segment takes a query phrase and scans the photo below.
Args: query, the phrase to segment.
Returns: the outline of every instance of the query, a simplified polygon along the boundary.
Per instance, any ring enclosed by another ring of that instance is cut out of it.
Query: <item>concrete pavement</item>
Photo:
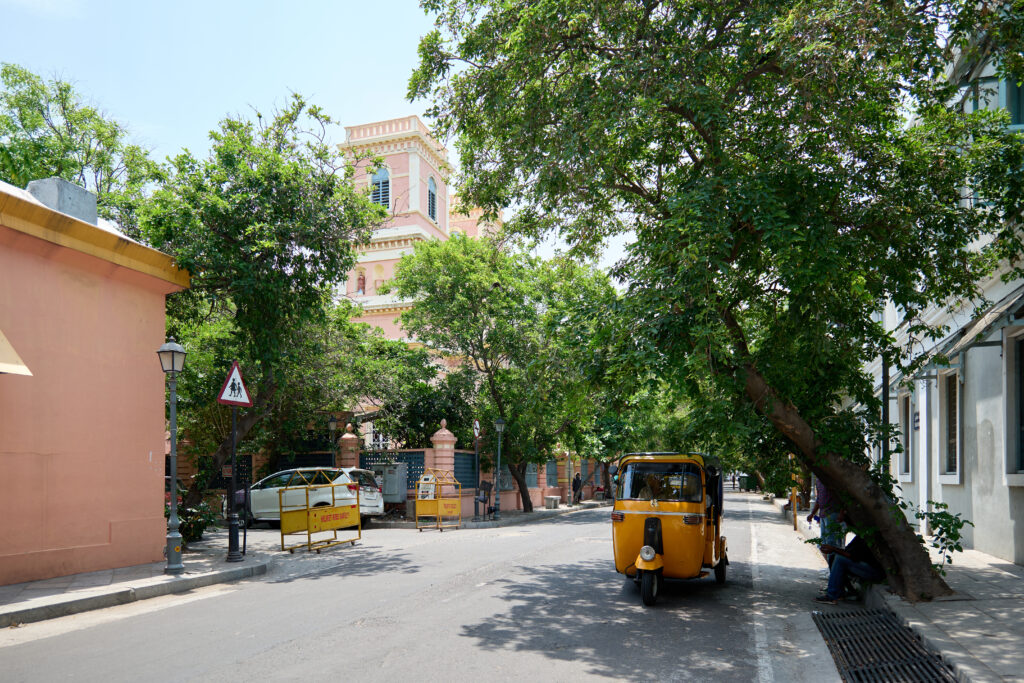
[[[939,653],[954,669],[961,680],[983,683],[1013,681],[1024,682],[1024,567],[975,550],[966,550],[953,556],[953,564],[946,566],[946,581],[956,594],[929,602],[911,603],[892,593],[883,585],[873,585],[865,601],[868,608],[887,608],[919,635],[926,646]],[[808,538],[817,537],[818,532],[807,524],[804,511],[799,518],[800,532]],[[776,504],[787,519],[793,520],[788,511],[782,511],[785,500],[776,500]],[[933,560],[938,561],[938,557],[933,551]]]
[[[184,573],[176,576],[164,574],[165,562],[161,562],[72,575],[37,581],[0,586],[0,628],[5,628],[192,590],[213,584],[233,582],[266,574],[285,561],[293,564],[306,562],[304,549],[292,554],[281,552],[279,533],[250,533],[246,555],[242,562],[227,563],[227,529],[207,530],[203,540],[190,545],[183,554]],[[463,528],[485,528],[523,524],[611,503],[585,500],[581,506],[561,506],[557,509],[536,509],[533,513],[525,514],[520,511],[503,511],[500,521],[463,522]],[[390,521],[370,524],[369,528],[415,528],[414,521]]]

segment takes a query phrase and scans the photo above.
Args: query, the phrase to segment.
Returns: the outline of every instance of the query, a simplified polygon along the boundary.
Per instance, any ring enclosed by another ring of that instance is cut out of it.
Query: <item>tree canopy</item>
[[[585,302],[614,294],[605,274],[565,259],[545,262],[487,237],[472,239],[456,233],[449,240],[418,243],[414,253],[402,258],[388,287],[401,298],[416,301],[412,309],[402,315],[402,327],[433,350],[467,364],[478,377],[477,414],[484,425],[500,417],[507,423],[503,440],[503,463],[518,483],[525,510],[532,510],[525,477],[528,464],[541,464],[554,456],[556,446],[572,444],[592,428],[591,390],[580,357],[589,347],[589,330],[596,322],[573,315]]]
[[[58,78],[46,80],[17,65],[4,63],[0,68],[0,179],[23,188],[31,181],[51,177],[60,177],[96,193],[98,213],[104,218],[117,222],[125,233],[138,239],[137,211],[149,188],[161,178],[161,169],[149,157],[145,149],[128,141],[126,127],[83,100],[71,83]]]
[[[705,407],[723,435],[761,421],[819,477],[846,497],[852,519],[874,542],[894,586],[914,599],[948,592],[888,491],[882,473],[868,474],[867,445],[885,435],[866,362],[881,356],[908,374],[923,360],[909,357],[874,315],[889,301],[905,313],[910,334],[918,339],[943,335],[919,316],[926,307],[978,296],[978,281],[1020,251],[1012,223],[1021,213],[1021,140],[1007,133],[1005,113],[948,109],[960,86],[944,78],[950,58],[971,41],[963,17],[978,15],[976,2],[861,3],[844,0],[790,1],[676,0],[594,4],[577,0],[426,0],[422,6],[437,13],[437,27],[420,44],[421,65],[410,80],[410,97],[430,97],[440,133],[455,138],[462,163],[460,196],[492,212],[513,204],[522,208],[508,229],[534,235],[555,229],[581,252],[592,252],[609,233],[632,230],[637,240],[616,271],[627,283],[618,361],[653,370]],[[1002,3],[980,3],[1001,12]]]
[[[219,320],[223,350],[241,362],[255,406],[239,420],[239,440],[282,399],[283,390],[296,399],[296,390],[315,368],[308,363],[310,350],[331,354],[323,338],[346,334],[347,319],[331,318],[333,289],[355,262],[355,245],[368,240],[371,230],[385,219],[385,211],[352,186],[350,169],[324,136],[331,119],[295,94],[286,107],[265,120],[258,112],[255,121],[227,117],[211,135],[213,145],[205,161],[186,151],[174,158],[166,180],[146,204],[142,215],[143,235],[155,246],[174,256],[178,265],[192,273],[192,288],[171,297],[169,331],[203,330],[202,321]],[[230,438],[224,438],[214,454],[214,467],[218,469],[230,451]],[[190,493],[190,500],[199,495],[198,483]]]

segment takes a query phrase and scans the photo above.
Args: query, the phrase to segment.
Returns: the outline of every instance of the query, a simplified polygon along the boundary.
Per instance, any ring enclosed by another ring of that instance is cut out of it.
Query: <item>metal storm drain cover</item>
[[[957,678],[950,667],[937,655],[924,647],[913,631],[899,623],[895,616],[885,610],[858,610],[832,613],[813,612],[812,616],[831,652],[840,674],[846,683],[873,682],[955,682]]]

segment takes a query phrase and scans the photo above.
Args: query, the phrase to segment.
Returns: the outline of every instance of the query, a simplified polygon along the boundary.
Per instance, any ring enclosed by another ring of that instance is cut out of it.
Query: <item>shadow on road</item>
[[[623,679],[698,680],[749,680],[757,675],[749,657],[734,658],[732,653],[749,649],[750,630],[744,610],[719,600],[729,590],[748,590],[741,584],[720,586],[709,580],[667,582],[656,607],[644,608],[633,582],[616,573],[610,562],[579,563],[557,566],[521,568],[527,575],[504,581],[503,599],[512,604],[510,609],[476,624],[463,627],[463,635],[477,640],[481,649],[530,651],[561,660],[577,662],[584,673]]]
[[[269,583],[287,583],[299,580],[311,580],[342,575],[348,577],[371,576],[383,576],[394,573],[406,574],[420,572],[420,566],[412,560],[410,552],[397,552],[392,549],[357,547],[352,548],[347,546],[329,549],[321,556],[309,555],[302,557],[288,557],[288,564],[279,566],[275,571],[286,575],[272,578]]]
[[[759,674],[753,624],[772,622],[779,638],[766,646],[774,657],[797,662],[813,657],[790,621],[796,613],[809,614],[817,604],[812,601],[822,584],[821,569],[811,566],[784,566],[766,561],[771,553],[763,549],[758,567],[760,579],[756,591],[749,559],[749,523],[759,526],[761,542],[771,542],[788,524],[772,505],[747,505],[739,495],[726,500],[726,533],[733,525],[732,556],[726,585],[717,585],[712,578],[686,581],[667,581],[655,607],[643,608],[636,584],[614,571],[611,544],[607,548],[607,560],[542,566],[518,566],[515,577],[504,580],[499,597],[511,605],[506,610],[462,629],[463,636],[477,640],[476,646],[488,650],[536,652],[556,660],[577,662],[582,674],[633,680],[757,680]],[[608,508],[545,520],[543,524],[592,523],[597,515],[607,515]],[[797,539],[782,537],[786,549]]]

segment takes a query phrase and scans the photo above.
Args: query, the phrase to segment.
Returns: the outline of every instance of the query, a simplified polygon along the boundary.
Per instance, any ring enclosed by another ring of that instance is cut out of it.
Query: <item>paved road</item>
[[[825,565],[815,551],[782,522],[772,506],[748,494],[727,494],[726,530],[732,562],[727,583],[721,587],[712,580],[668,582],[656,608],[642,608],[636,587],[613,571],[607,508],[583,511],[524,526],[439,533],[372,529],[356,547],[336,548],[319,557],[285,559],[267,578],[122,606],[0,632],[2,681],[132,681],[323,680],[328,677],[361,680],[485,680],[834,681],[839,677],[809,616]]]

